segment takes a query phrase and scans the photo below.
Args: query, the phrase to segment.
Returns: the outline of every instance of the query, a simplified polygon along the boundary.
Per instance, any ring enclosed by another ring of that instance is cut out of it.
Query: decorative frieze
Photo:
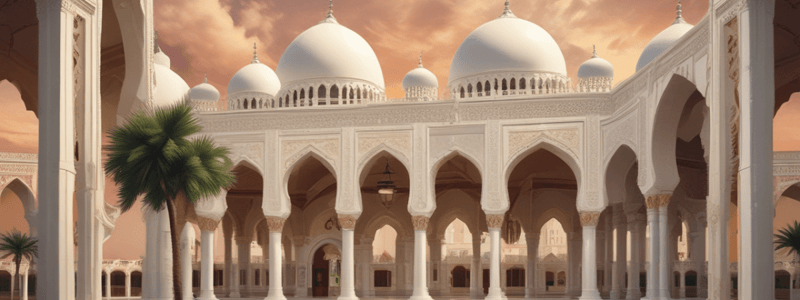
[[[277,217],[273,217],[269,216],[266,219],[267,225],[270,232],[282,232],[286,219]]]
[[[406,156],[406,159],[411,156],[411,137],[410,133],[404,132],[395,132],[393,133],[359,134],[358,139],[358,154],[359,160],[367,158],[371,157],[374,151],[378,151],[384,147],[395,150]]]
[[[580,153],[580,137],[578,128],[572,128],[568,129],[561,129],[530,131],[513,131],[508,133],[508,153],[507,160],[512,158],[532,144],[534,144],[540,140],[547,140],[556,142],[566,147],[566,150],[574,157],[581,157],[576,154]]]
[[[197,224],[201,231],[215,231],[220,221],[218,220],[213,219],[204,217],[199,217],[198,215],[197,220]]]
[[[352,215],[342,214],[338,214],[338,222],[342,229],[350,230],[354,230],[357,221],[357,217]]]
[[[660,195],[656,195],[648,196],[645,201],[647,209],[654,209],[662,207],[667,207],[669,204],[671,198],[671,194],[658,194]]]
[[[499,215],[489,214],[491,215],[486,215],[487,221],[487,227],[492,228],[501,228],[503,223],[504,217],[504,215]]]
[[[597,226],[599,221],[599,218],[601,213],[599,212],[581,212],[580,215],[580,221],[583,227],[584,226]]]
[[[412,216],[412,223],[415,231],[423,231],[427,230],[429,223],[430,218],[426,216]]]

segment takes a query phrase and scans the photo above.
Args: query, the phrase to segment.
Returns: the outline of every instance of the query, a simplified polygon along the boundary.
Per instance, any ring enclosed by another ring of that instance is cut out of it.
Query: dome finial
[[[681,0],[678,0],[678,4],[676,8],[676,19],[674,23],[675,24],[681,23],[685,23],[685,21],[682,16],[682,7]]]
[[[257,55],[257,44],[258,43],[254,42],[253,49],[253,59],[251,63],[259,63],[259,61]]]
[[[157,30],[154,30],[154,53],[158,53],[162,51],[161,50],[158,44],[158,34]]]
[[[422,51],[420,51],[419,62],[418,64],[418,68],[422,68],[423,67],[422,60]]]
[[[510,5],[509,0],[506,0],[505,2],[505,6],[504,11],[500,16],[499,18],[514,17],[516,17],[510,9]]]
[[[319,23],[338,23],[333,15],[333,0],[329,0],[329,10],[325,19],[321,22]]]
[[[592,58],[597,58],[598,56],[596,51],[596,47],[597,46],[593,45],[593,53]]]
[[[204,73],[204,83],[208,83],[207,74],[208,73]]]

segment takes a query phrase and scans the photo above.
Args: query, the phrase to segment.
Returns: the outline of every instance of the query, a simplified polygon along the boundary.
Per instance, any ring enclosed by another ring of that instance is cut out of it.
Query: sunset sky
[[[159,31],[159,45],[171,59],[173,69],[191,86],[201,83],[206,72],[210,84],[215,86],[225,98],[228,81],[236,71],[251,61],[253,42],[257,43],[259,60],[274,70],[282,53],[295,37],[323,19],[328,9],[328,0],[264,1],[260,0],[154,0],[155,28]],[[417,65],[418,54],[422,51],[424,66],[438,76],[441,93],[447,83],[451,60],[457,48],[471,31],[501,14],[504,0],[334,0],[334,14],[339,23],[361,35],[374,49],[382,67],[388,98],[403,98],[401,82],[404,75]],[[615,85],[633,75],[639,55],[649,40],[674,21],[677,1],[667,0],[519,0],[511,2],[511,9],[517,17],[536,23],[550,33],[559,45],[566,59],[568,75],[577,83],[576,73],[580,64],[591,57],[592,44],[596,44],[599,55],[615,66]],[[33,113],[26,111],[17,91],[10,83],[2,81],[0,88],[0,152],[38,152],[38,121]],[[144,252],[144,226],[139,209],[135,207],[120,218],[113,236],[105,243],[105,258],[138,259]],[[775,151],[800,151],[800,126],[796,121],[800,115],[800,94],[795,94],[790,102],[783,106],[774,119]],[[14,197],[5,192],[0,202],[0,233],[23,222],[21,206],[5,201]],[[696,25],[707,12],[709,0],[683,0],[683,15],[687,22]],[[112,194],[107,193],[107,202],[116,202]]]

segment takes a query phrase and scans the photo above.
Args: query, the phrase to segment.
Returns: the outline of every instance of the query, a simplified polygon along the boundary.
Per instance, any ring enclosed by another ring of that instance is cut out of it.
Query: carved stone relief
[[[406,156],[398,159],[405,159],[407,162],[411,155],[411,134],[406,132],[399,132],[395,133],[382,133],[358,134],[358,149],[357,156],[359,161],[363,163],[364,160],[373,156],[375,151],[379,151],[384,147],[392,149]]]
[[[412,223],[415,231],[422,231],[427,230],[429,224],[430,218],[426,216],[412,216]]]
[[[264,143],[256,142],[258,143],[235,143],[230,146],[230,155],[233,159],[235,161],[242,157],[246,157],[250,159],[254,162],[258,164],[257,167],[264,168]]]
[[[282,232],[286,219],[282,218],[274,217],[267,216],[266,219],[267,223],[267,227],[268,227],[270,232]]]
[[[356,227],[357,218],[356,216],[343,214],[339,214],[338,217],[338,221],[342,229],[352,230]]]
[[[570,129],[557,129],[549,130],[527,131],[510,131],[508,135],[508,151],[506,157],[506,161],[515,157],[529,146],[543,140],[553,141],[565,146],[565,150],[573,156],[576,160],[580,160],[578,153],[580,153],[580,137],[578,128]]]
[[[501,228],[503,223],[504,217],[504,215],[491,214],[487,215],[486,214],[487,222],[487,227],[492,228]]]
[[[320,153],[322,155],[332,163],[334,169],[338,168],[338,164],[340,153],[340,143],[338,138],[330,138],[328,139],[314,139],[292,140],[285,140],[281,142],[281,156],[284,162],[283,173],[284,173],[298,160],[307,153],[300,150],[310,147],[317,149]]]
[[[580,221],[583,227],[584,226],[597,226],[599,221],[600,213],[601,212],[581,212],[580,215]]]
[[[649,209],[654,209],[662,207],[667,207],[669,204],[671,198],[671,194],[658,194],[660,195],[656,195],[648,196],[645,201],[646,207]]]

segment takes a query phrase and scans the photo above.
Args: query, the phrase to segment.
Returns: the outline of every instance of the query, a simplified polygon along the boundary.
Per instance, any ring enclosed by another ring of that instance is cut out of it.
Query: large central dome
[[[476,29],[462,42],[453,59],[450,70],[448,84],[460,79],[487,74],[509,72],[522,72],[553,73],[566,76],[566,65],[564,57],[557,43],[546,31],[536,24],[517,18],[507,9],[505,13],[496,19],[484,24]]]
[[[365,81],[372,84],[381,89],[385,88],[381,67],[377,58],[372,48],[360,35],[336,22],[335,18],[329,16],[325,20],[302,33],[291,43],[283,54],[276,69],[279,78],[283,86],[287,87],[296,83],[312,81],[319,79],[345,79]]]

